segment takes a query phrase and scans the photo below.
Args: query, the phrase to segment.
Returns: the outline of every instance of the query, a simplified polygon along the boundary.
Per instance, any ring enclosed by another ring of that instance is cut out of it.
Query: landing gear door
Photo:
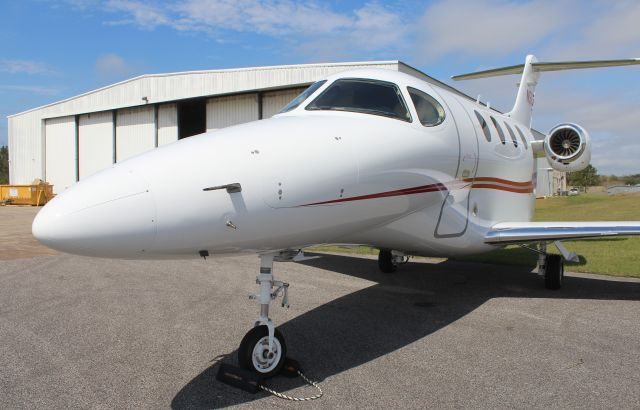
[[[471,200],[471,189],[473,178],[475,178],[478,166],[478,141],[476,131],[470,116],[458,98],[443,92],[441,96],[448,106],[457,129],[459,145],[459,160],[455,180],[449,188],[448,194],[444,199],[434,235],[441,238],[462,236],[467,229]]]

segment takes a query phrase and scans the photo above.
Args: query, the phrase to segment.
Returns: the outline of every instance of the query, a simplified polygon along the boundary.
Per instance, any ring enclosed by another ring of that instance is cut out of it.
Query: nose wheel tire
[[[384,273],[392,273],[396,271],[398,266],[394,260],[393,256],[391,251],[385,250],[380,250],[378,257],[378,265],[380,270]]]
[[[239,366],[245,369],[254,371],[265,377],[270,377],[278,373],[284,364],[286,353],[286,346],[283,335],[276,328],[274,334],[273,347],[272,351],[269,351],[269,344],[268,329],[266,325],[262,325],[253,328],[245,335],[241,342],[238,352],[238,358]]]
[[[545,271],[545,286],[547,289],[556,290],[561,288],[564,277],[564,265],[563,260],[561,255],[550,254],[546,256]]]

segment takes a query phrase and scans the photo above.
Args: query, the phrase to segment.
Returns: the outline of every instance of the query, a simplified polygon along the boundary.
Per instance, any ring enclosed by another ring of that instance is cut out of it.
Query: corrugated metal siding
[[[54,193],[59,193],[75,183],[76,179],[76,128],[74,115],[65,117],[55,118],[46,120],[45,133],[46,143],[46,181],[53,185],[53,189]]]
[[[128,109],[118,110],[117,115],[116,144],[116,160],[120,162],[126,159],[154,148],[155,146],[155,133],[154,110],[153,106],[147,106]]]
[[[537,176],[536,195],[537,197],[558,195],[558,191],[567,191],[566,173],[560,171],[552,170],[546,157],[540,157],[536,158]]]
[[[44,179],[44,158],[43,149],[44,131],[42,121],[39,112],[33,112],[17,117],[9,118],[8,123],[9,169],[10,179],[10,184],[28,184],[37,178]]]
[[[287,90],[277,91],[264,93],[262,97],[262,118],[264,119],[269,118],[276,114],[286,105],[306,88],[301,87]]]
[[[109,167],[113,162],[113,115],[111,111],[81,115],[79,119],[79,176],[81,180],[101,170]]]
[[[177,111],[177,104],[165,104],[158,107],[158,147],[178,140]]]
[[[213,130],[247,122],[254,121],[259,119],[258,104],[257,94],[247,94],[244,95],[214,98],[207,101],[206,113],[207,131]]]

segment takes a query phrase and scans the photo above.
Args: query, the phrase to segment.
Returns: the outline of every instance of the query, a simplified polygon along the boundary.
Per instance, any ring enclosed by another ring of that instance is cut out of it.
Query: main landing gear
[[[409,256],[404,255],[402,252],[380,249],[378,257],[378,265],[380,270],[384,273],[392,273],[396,271],[399,265],[403,264],[408,262]]]
[[[545,286],[547,289],[554,290],[560,289],[562,285],[564,277],[564,261],[562,255],[552,254],[548,254],[546,251],[546,243],[540,243],[539,246],[538,269],[538,274],[544,276]]]
[[[275,258],[284,256],[280,254],[267,254],[261,256],[260,274],[256,277],[256,282],[260,287],[260,294],[249,298],[258,299],[260,304],[260,314],[253,327],[243,338],[238,351],[238,360],[240,367],[257,372],[264,377],[269,377],[278,373],[284,364],[286,353],[286,344],[283,336],[275,327],[269,316],[269,310],[270,302],[282,295],[282,306],[288,308],[288,283],[274,280],[273,273],[273,263]]]

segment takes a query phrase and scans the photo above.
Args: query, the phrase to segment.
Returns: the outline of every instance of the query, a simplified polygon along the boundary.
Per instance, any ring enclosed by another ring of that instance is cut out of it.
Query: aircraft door
[[[459,161],[455,177],[443,202],[434,235],[441,238],[462,236],[467,228],[470,209],[472,180],[475,178],[478,166],[478,141],[475,127],[469,114],[457,97],[447,93],[440,93],[451,113],[457,129],[459,146]]]

